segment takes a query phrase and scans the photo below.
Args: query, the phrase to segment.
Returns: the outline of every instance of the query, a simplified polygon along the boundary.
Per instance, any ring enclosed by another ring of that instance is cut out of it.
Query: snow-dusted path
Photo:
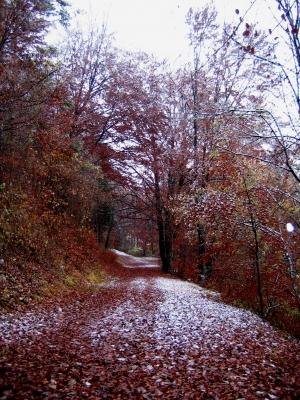
[[[3,316],[0,321],[5,345],[3,366],[2,399],[46,398],[81,399],[300,399],[299,344],[284,338],[257,317],[249,312],[225,305],[218,300],[218,296],[204,290],[193,284],[162,275],[154,267],[153,260],[143,260],[142,268],[136,268],[137,260],[124,255],[118,254],[124,266],[119,270],[119,278],[115,284],[82,300],[48,313],[32,314],[12,319]]]

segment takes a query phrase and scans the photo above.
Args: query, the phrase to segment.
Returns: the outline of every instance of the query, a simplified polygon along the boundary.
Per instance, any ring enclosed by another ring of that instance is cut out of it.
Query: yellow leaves
[[[212,151],[209,155],[209,160],[211,160],[219,155],[218,151],[216,150]]]
[[[102,283],[105,279],[105,275],[106,275],[104,271],[93,271],[89,273],[87,277],[87,281],[91,284],[98,284]]]
[[[64,284],[71,287],[76,287],[78,284],[78,279],[76,277],[72,276],[69,276],[68,274],[64,280]]]

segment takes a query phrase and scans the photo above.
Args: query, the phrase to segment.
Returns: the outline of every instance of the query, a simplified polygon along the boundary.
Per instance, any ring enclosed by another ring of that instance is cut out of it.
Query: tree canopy
[[[95,263],[99,246],[160,256],[163,271],[183,277],[217,290],[228,300],[247,307],[296,334],[300,335],[300,324],[299,183],[299,2],[273,1],[279,13],[276,30],[260,31],[255,21],[249,21],[237,11],[237,25],[218,26],[216,8],[210,4],[201,9],[191,9],[186,20],[190,30],[189,38],[194,54],[194,62],[175,71],[145,53],[132,53],[116,48],[105,27],[98,28],[67,30],[63,46],[49,46],[45,40],[46,32],[58,19],[66,26],[68,22],[67,2],[43,0],[1,0],[0,6],[0,255],[12,262],[43,263],[48,268],[71,265],[81,268],[82,263]],[[278,46],[286,46],[288,64],[275,53]],[[288,106],[281,114],[273,108],[270,98]],[[282,42],[277,45],[277,29],[283,29]],[[291,233],[286,230],[287,222],[295,227]],[[90,254],[83,261],[82,252]]]

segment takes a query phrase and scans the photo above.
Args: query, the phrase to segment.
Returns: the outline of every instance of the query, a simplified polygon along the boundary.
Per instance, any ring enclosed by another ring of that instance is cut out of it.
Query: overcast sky
[[[86,21],[91,17],[101,26],[102,22],[106,21],[109,33],[114,33],[116,47],[132,51],[143,51],[149,54],[154,54],[158,60],[168,59],[172,67],[185,63],[189,60],[188,56],[191,51],[187,37],[188,28],[185,22],[186,14],[190,8],[202,8],[209,2],[205,0],[85,0],[68,0],[72,6],[71,15],[75,15],[75,10],[81,10],[81,15],[76,17]],[[270,27],[271,13],[267,6],[269,2],[273,10],[277,11],[276,0],[215,0],[214,3],[218,12],[220,24],[231,21],[236,24],[247,9],[254,3],[244,22],[251,23],[260,20],[260,28],[266,29]],[[234,12],[237,8],[240,12],[239,16]]]
[[[201,8],[208,2],[201,0],[92,0],[84,2],[81,0],[69,0],[74,9],[81,9],[94,17],[100,25],[104,19],[107,21],[108,31],[113,32],[116,40],[116,45],[124,49],[136,51],[141,50],[150,54],[155,54],[158,59],[168,58],[172,64],[177,59],[186,58],[189,51],[187,35],[188,28],[185,23],[185,17],[190,7]],[[220,22],[232,20],[237,22],[239,18],[235,13],[235,9],[240,9],[242,13],[252,2],[248,0],[215,0],[215,4],[219,13]],[[256,7],[265,3],[265,0],[256,0]]]

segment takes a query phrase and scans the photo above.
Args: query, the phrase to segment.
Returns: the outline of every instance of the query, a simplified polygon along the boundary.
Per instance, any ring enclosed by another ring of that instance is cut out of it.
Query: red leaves
[[[117,274],[120,282],[116,286],[83,296],[76,302],[71,298],[65,299],[61,306],[64,313],[58,314],[50,304],[31,315],[30,323],[26,323],[26,314],[21,317],[15,316],[13,320],[21,322],[22,335],[15,331],[9,345],[3,345],[0,360],[2,371],[0,382],[2,398],[11,399],[16,398],[109,398],[156,399],[195,398],[199,399],[244,397],[249,398],[295,398],[300,395],[298,364],[299,346],[285,339],[257,320],[253,326],[244,326],[251,315],[230,331],[225,317],[221,330],[212,303],[192,286],[191,291],[181,295],[178,289],[181,282],[170,278],[170,287],[174,287],[174,293],[162,292],[151,284],[158,271],[127,268],[116,266],[109,272]],[[171,321],[168,307],[164,318],[163,308],[164,300],[169,301],[177,318]],[[184,319],[196,308],[200,318],[192,320]],[[145,282],[140,287],[132,285],[132,280],[139,276],[139,282]],[[208,302],[210,312],[205,316],[202,312]],[[223,308],[222,304],[215,303],[214,308]],[[183,313],[182,304],[189,308]],[[42,331],[41,335],[36,335],[36,329]],[[190,296],[195,302],[189,303]]]
[[[253,55],[254,53],[255,55],[255,48],[249,45],[247,47],[243,47],[243,50],[246,52],[248,52]]]
[[[243,32],[243,36],[245,37],[249,37],[251,32],[250,25],[247,23],[245,23],[245,28],[247,29]]]

